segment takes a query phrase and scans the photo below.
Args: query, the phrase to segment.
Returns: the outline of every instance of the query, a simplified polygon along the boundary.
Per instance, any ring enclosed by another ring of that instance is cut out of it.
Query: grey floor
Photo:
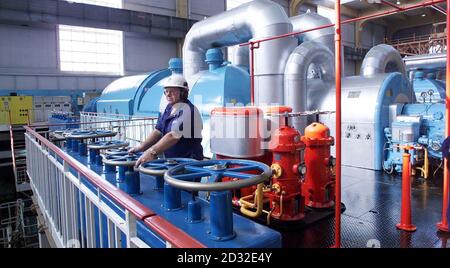
[[[437,232],[436,223],[441,220],[442,192],[442,176],[438,173],[436,177],[425,180],[420,178],[413,180],[412,197],[412,214],[413,222],[417,227],[417,231],[410,233],[397,230],[395,226],[399,221],[401,204],[401,176],[395,176],[369,170],[347,167],[342,168],[342,201],[345,205],[346,209],[342,215],[342,230],[341,234],[342,242],[342,247],[364,247],[371,246],[386,248],[412,247],[417,248],[429,248],[450,247],[449,237],[444,234]],[[282,231],[284,247],[330,247],[334,240],[334,217],[329,217],[300,230]]]

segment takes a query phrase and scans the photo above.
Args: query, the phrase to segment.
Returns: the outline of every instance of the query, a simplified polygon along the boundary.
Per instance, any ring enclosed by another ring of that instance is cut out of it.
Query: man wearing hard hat
[[[165,158],[193,158],[199,160],[203,160],[203,149],[201,144],[202,138],[201,134],[202,128],[202,119],[198,109],[188,99],[188,83],[181,74],[173,74],[164,82],[164,93],[168,102],[164,111],[159,117],[155,129],[143,143],[129,150],[129,153],[140,152],[144,152],[140,158],[136,161],[136,166],[154,159],[163,154]]]

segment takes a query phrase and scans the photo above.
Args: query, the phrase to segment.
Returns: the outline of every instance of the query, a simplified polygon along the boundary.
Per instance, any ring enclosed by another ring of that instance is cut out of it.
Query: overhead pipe
[[[235,65],[245,69],[248,70],[250,65],[249,60],[249,47],[245,46],[237,46],[233,56],[232,63]]]
[[[405,64],[399,52],[393,47],[385,44],[381,44],[376,46],[369,50],[364,59],[361,67],[360,76],[371,76],[382,73],[399,72],[405,75],[406,71]]]
[[[293,28],[292,32],[302,32],[305,30],[318,27],[319,26],[328,25],[332,22],[327,18],[315,13],[308,12],[303,14],[289,18],[292,24]],[[331,28],[323,28],[323,29],[315,31],[306,32],[303,34],[296,36],[298,40],[298,44],[308,41],[315,41],[319,43],[324,44],[328,49],[334,53],[334,30]],[[239,46],[236,50],[232,62],[236,65],[248,69],[249,67],[249,48],[246,46]]]
[[[334,65],[333,66],[334,56],[328,47],[324,44],[313,41],[307,41],[298,46],[291,54],[287,62],[284,75],[284,93],[285,105],[286,105],[292,108],[293,112],[302,112],[308,110],[308,90],[312,90],[309,82],[319,82],[321,87],[329,87],[335,76]],[[294,117],[292,120],[293,127],[300,131],[303,131],[307,125],[307,118],[303,117]],[[314,75],[317,77],[309,77],[309,75]]]
[[[405,63],[406,69],[407,71],[411,70],[424,69],[428,69],[445,68],[446,66],[447,61],[447,57],[446,53],[440,53],[436,54],[428,54],[406,57],[402,59]]]
[[[184,74],[189,81],[192,76],[202,70],[208,69],[205,63],[205,53],[207,49],[215,47],[225,47],[239,44],[254,39],[259,39],[288,33],[292,31],[292,25],[284,9],[278,4],[268,0],[260,0],[250,2],[228,11],[214,16],[194,24],[186,36],[183,48],[183,64]],[[254,59],[255,63],[252,67],[254,71],[254,98],[256,104],[262,104],[283,103],[283,82],[284,68],[290,53],[296,46],[296,38],[290,37],[261,44],[259,49],[255,52]]]
[[[296,16],[290,18],[293,28],[293,32],[302,32],[308,29],[315,28],[320,26],[327,25],[331,24],[331,21],[327,18],[316,13],[307,12],[303,14]],[[319,30],[315,31],[306,32],[302,34],[297,36],[299,44],[303,42],[310,41],[315,41],[323,44],[334,53],[334,28],[324,28]]]
[[[430,0],[417,4],[402,8],[402,10],[395,9],[382,12],[364,16],[359,17],[345,20],[341,21],[341,25],[351,23],[358,21],[372,19],[389,15],[393,14],[400,13],[411,10],[422,8],[441,3],[448,1],[446,0]],[[265,38],[253,40],[250,42],[240,44],[240,46],[248,46],[252,44],[262,43],[265,42],[277,39],[293,36],[330,27],[334,27],[336,25],[333,23],[321,26],[318,27],[297,32],[293,32],[276,36]]]

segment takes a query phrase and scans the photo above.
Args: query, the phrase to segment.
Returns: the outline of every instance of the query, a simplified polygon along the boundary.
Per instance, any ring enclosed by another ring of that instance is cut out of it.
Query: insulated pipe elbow
[[[385,44],[381,44],[376,46],[369,50],[363,61],[361,69],[360,75],[365,76],[372,76],[376,74],[395,72],[399,72],[405,75],[406,71],[405,65],[401,56],[399,52],[393,47]]]
[[[332,24],[329,19],[320,15],[316,13],[306,13],[297,16],[291,17],[290,20],[293,26],[293,32],[298,32],[307,30],[315,28],[326,25]],[[329,27],[322,29],[308,32],[298,35],[297,37],[300,43],[308,41],[315,41],[324,44],[330,51],[334,52],[335,47],[334,44],[334,27]]]
[[[328,82],[333,81],[335,75],[334,64],[334,55],[325,45],[312,41],[307,41],[298,46],[291,54],[287,62],[284,75],[284,96],[286,105],[292,107],[293,112],[300,112],[308,110],[308,91],[309,82],[320,82],[322,87],[328,87]],[[292,121],[294,127],[298,130],[303,131],[306,126],[307,122],[306,118],[299,117],[295,117]]]

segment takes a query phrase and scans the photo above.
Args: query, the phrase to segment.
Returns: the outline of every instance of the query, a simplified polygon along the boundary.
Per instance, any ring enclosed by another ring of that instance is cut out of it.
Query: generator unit
[[[421,103],[430,102],[445,102],[445,96],[446,86],[444,82],[436,79],[436,75],[434,72],[426,73],[422,71],[416,71],[414,74],[414,78],[412,81],[412,86],[415,93],[417,102]]]
[[[429,160],[433,159],[440,163],[442,158],[441,147],[444,140],[444,127],[445,103],[417,103],[415,104],[397,104],[390,107],[392,121],[391,125],[384,130],[386,139],[383,169],[388,173],[395,171],[401,173],[402,169],[402,160],[400,146],[405,145],[411,145],[414,149],[410,151],[411,155],[411,164],[420,170],[423,177],[428,177],[430,165],[431,164]]]

